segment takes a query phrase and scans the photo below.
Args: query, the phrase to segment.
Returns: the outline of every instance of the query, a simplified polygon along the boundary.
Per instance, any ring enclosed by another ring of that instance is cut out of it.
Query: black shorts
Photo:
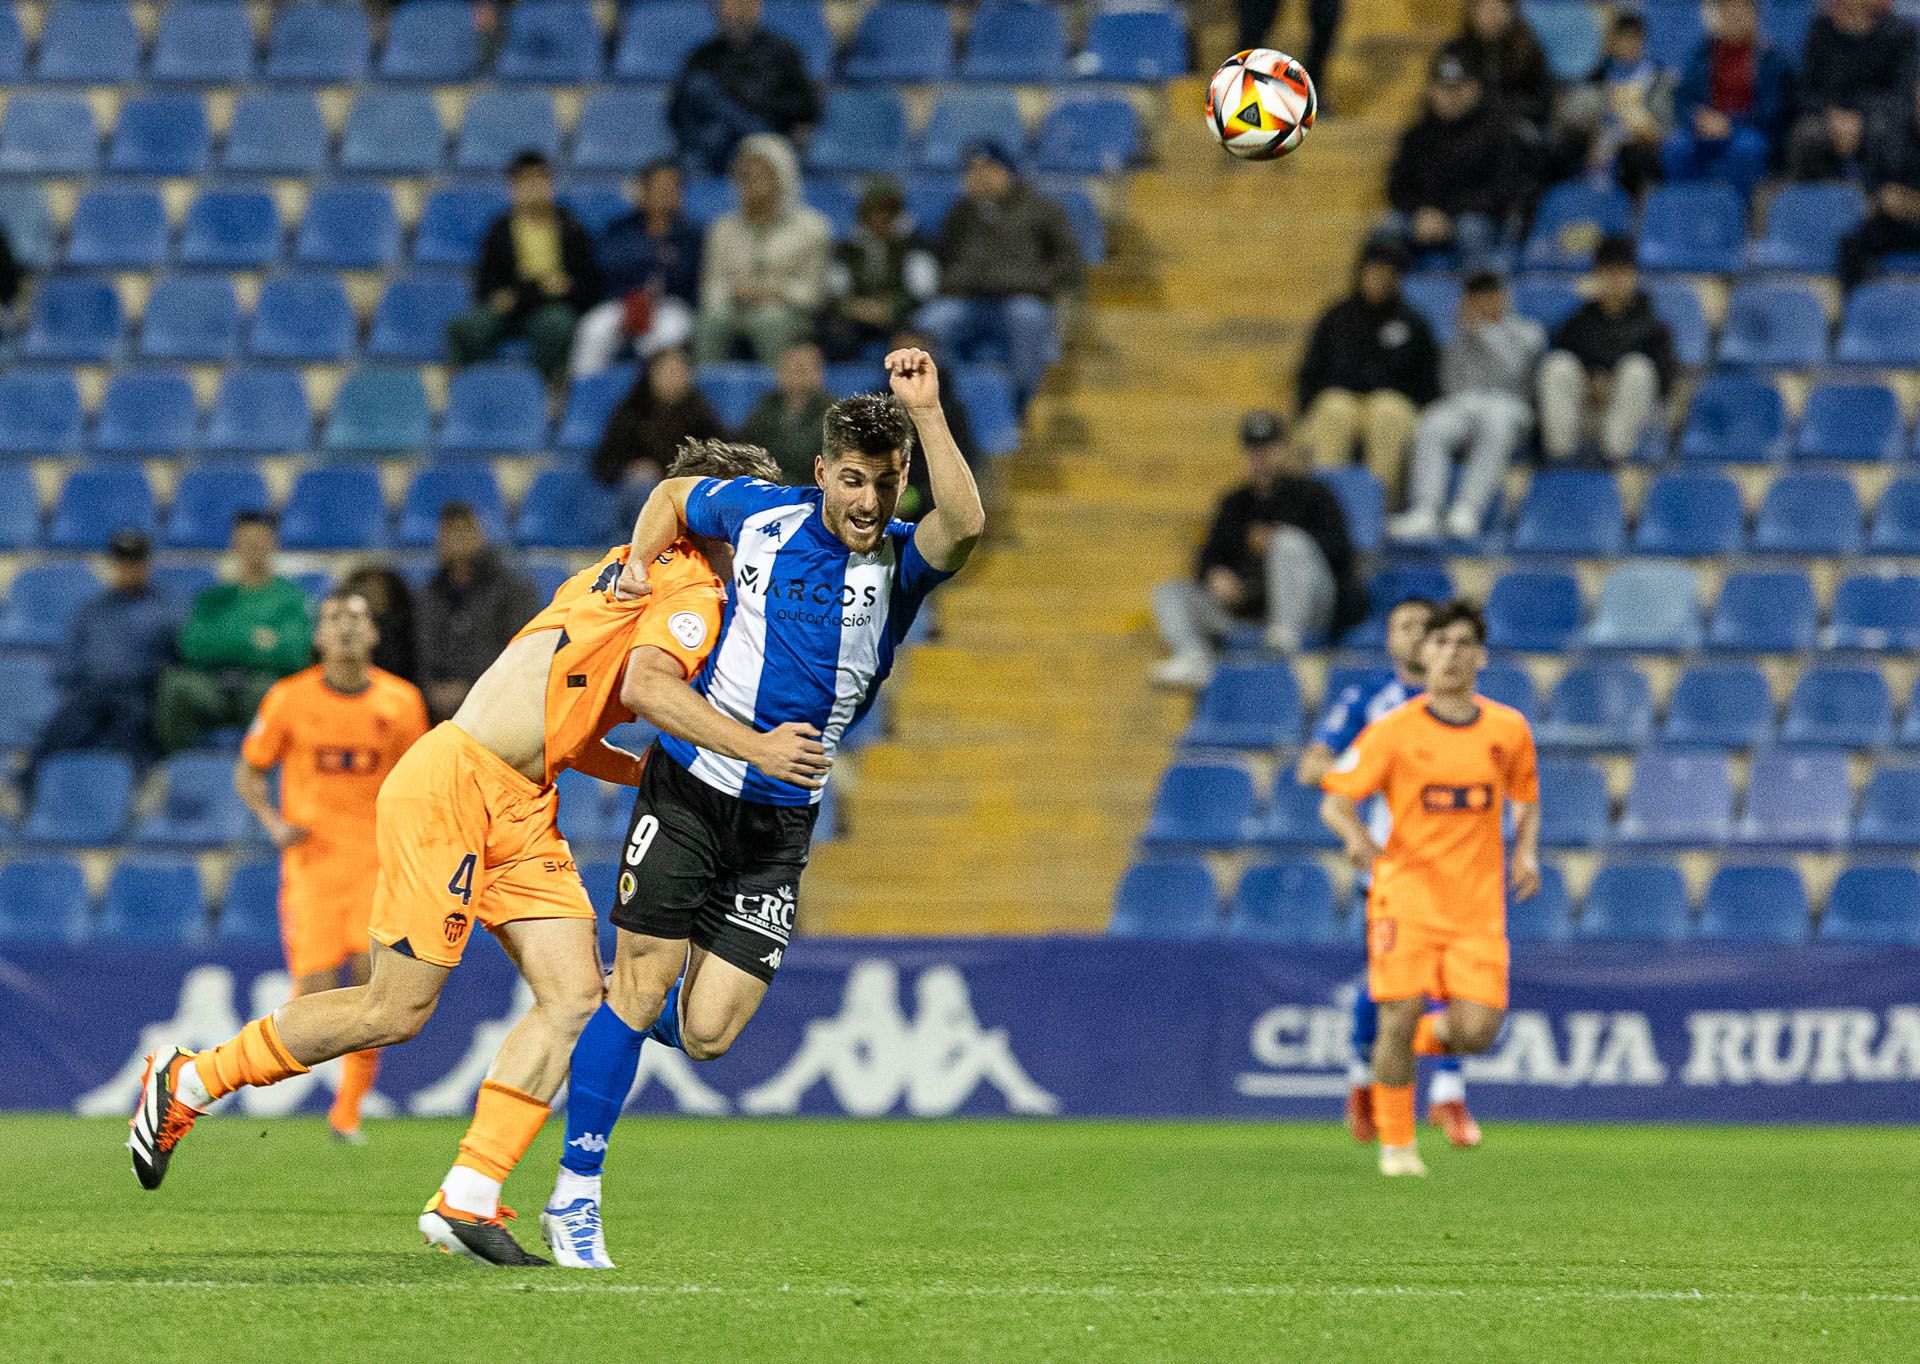
[[[612,922],[621,929],[666,939],[685,939],[763,981],[771,981],[782,962],[794,923],[800,880],[807,863],[818,806],[781,806],[744,800],[717,790],[684,769],[656,743],[650,751],[636,798],[621,863]]]

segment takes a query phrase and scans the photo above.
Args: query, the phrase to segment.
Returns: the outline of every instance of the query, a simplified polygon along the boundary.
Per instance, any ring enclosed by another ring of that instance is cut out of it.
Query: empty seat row
[[[1758,231],[1750,235],[1745,231],[1745,205],[1725,187],[1677,185],[1649,205],[1648,217],[1638,230],[1655,234],[1654,260],[1691,259],[1684,267],[1700,273],[1722,273],[1740,269],[1824,275],[1834,272],[1838,242],[1862,223],[1868,208],[1862,189],[1850,182],[1783,185],[1767,204]],[[1595,243],[1604,236],[1635,233],[1637,216],[1631,199],[1616,185],[1597,185],[1585,179],[1553,185],[1542,197],[1520,259],[1525,269],[1570,271],[1589,268]]]
[[[1772,462],[1787,458],[1849,462],[1902,459],[1920,456],[1920,451],[1909,438],[1897,397],[1885,385],[1833,382],[1820,384],[1810,394],[1796,431],[1781,393],[1770,383],[1754,377],[1722,374],[1709,379],[1692,395],[1676,447],[1685,460],[1726,463]],[[1908,302],[1920,307],[1920,289]]]
[[[211,906],[200,868],[190,859],[140,856],[124,859],[110,877],[97,914],[80,866],[58,855],[17,859],[0,868],[0,941],[34,944],[73,943],[96,939],[148,946],[203,943],[213,936],[222,941],[271,943],[280,941],[278,909],[279,871],[277,859],[263,857],[234,867],[220,904],[217,922],[209,924]]]

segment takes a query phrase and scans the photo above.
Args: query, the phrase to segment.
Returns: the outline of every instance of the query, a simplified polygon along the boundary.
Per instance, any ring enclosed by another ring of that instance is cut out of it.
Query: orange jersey
[[[1503,814],[1506,801],[1538,801],[1536,754],[1529,725],[1516,709],[1476,696],[1481,714],[1468,725],[1452,725],[1431,714],[1426,697],[1416,697],[1369,725],[1321,784],[1326,791],[1357,801],[1381,794],[1393,823],[1383,856],[1376,862],[1368,905],[1369,916],[1461,934],[1504,933],[1505,865]]]
[[[719,636],[726,590],[703,555],[683,538],[656,559],[649,574],[650,596],[620,601],[614,594],[631,546],[610,549],[596,564],[571,577],[558,589],[551,603],[514,637],[557,628],[563,631],[550,664],[545,710],[545,778],[549,783],[618,725],[636,718],[619,700],[625,669],[633,649],[651,646],[671,655],[690,681],[700,671]]]

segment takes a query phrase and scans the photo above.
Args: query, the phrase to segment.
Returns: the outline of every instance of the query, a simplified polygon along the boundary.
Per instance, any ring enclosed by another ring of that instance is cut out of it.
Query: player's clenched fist
[[[924,350],[909,348],[891,352],[883,363],[890,376],[891,390],[910,411],[937,409],[939,405],[938,371],[932,359]]]
[[[763,735],[753,764],[769,777],[810,790],[822,788],[832,763],[819,739],[820,731],[813,725],[795,722],[784,724]]]

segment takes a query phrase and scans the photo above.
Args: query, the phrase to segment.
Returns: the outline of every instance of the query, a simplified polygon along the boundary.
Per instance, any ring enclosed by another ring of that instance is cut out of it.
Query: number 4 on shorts
[[[460,896],[463,906],[470,906],[477,858],[476,854],[468,853],[463,858],[447,885],[448,893]]]

